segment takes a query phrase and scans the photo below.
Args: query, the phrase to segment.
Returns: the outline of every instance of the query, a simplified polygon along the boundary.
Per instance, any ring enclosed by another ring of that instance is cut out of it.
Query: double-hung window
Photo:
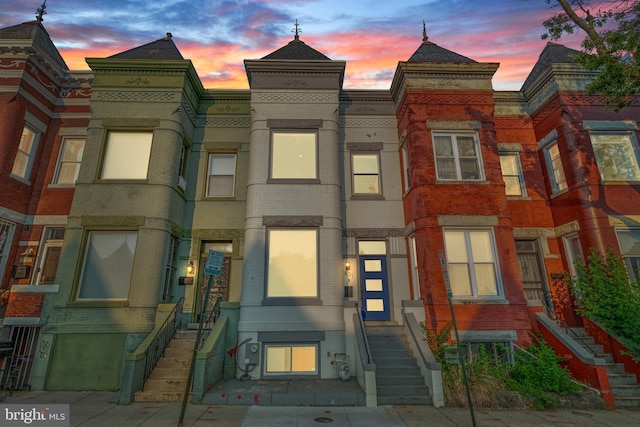
[[[36,130],[27,125],[23,130],[14,161],[11,174],[15,177],[28,182],[36,153],[39,134]]]
[[[317,167],[317,131],[273,131],[271,143],[271,162],[270,179],[296,180],[314,180],[318,178]]]
[[[209,154],[208,165],[208,169],[206,195],[208,197],[234,197],[236,161],[236,154]]]
[[[483,177],[480,152],[476,134],[443,134],[435,133],[433,137],[437,176],[438,180],[481,180]]]
[[[524,183],[524,179],[518,153],[516,152],[500,152],[500,161],[501,169],[505,185],[505,191],[507,196],[515,196],[522,197],[526,196],[526,188]]]
[[[640,171],[637,151],[634,147],[634,143],[631,133],[598,133],[592,132],[590,136],[599,170],[602,181],[640,181]]]
[[[76,298],[80,300],[127,300],[130,286],[137,240],[137,231],[91,231],[88,235],[83,266],[79,282]]]
[[[557,143],[555,140],[545,148],[544,152],[547,165],[552,192],[555,193],[562,191],[568,188],[566,179]]]
[[[101,174],[101,179],[143,180],[147,178],[149,164],[152,144],[153,132],[138,132],[110,131],[107,136]]]
[[[495,245],[491,230],[468,230],[446,229],[444,233],[446,253],[452,296],[457,297],[484,298],[489,297],[496,297],[500,294],[498,278]]]
[[[407,148],[405,144],[402,148],[402,154],[403,168],[404,180],[405,186],[404,191],[408,191],[411,187],[410,171],[409,164],[409,158]]]
[[[77,138],[65,138],[62,143],[53,181],[54,184],[67,185],[74,185],[78,177],[80,166],[82,160],[85,143],[85,139]]]
[[[268,229],[267,297],[318,297],[318,229]]]
[[[623,257],[629,276],[633,281],[640,282],[640,229],[630,229],[626,230],[616,230],[620,251]]]
[[[354,153],[352,156],[353,192],[354,195],[360,195],[364,194],[369,195],[377,195],[381,194],[380,183],[379,162],[380,160],[379,153]]]

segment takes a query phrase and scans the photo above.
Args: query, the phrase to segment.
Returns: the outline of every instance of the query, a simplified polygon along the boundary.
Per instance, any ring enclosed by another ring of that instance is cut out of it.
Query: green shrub
[[[519,351],[514,354],[515,363],[509,374],[508,385],[511,390],[517,391],[523,395],[532,398],[535,407],[542,408],[555,405],[557,401],[554,395],[566,396],[580,392],[580,386],[572,380],[569,371],[560,365],[560,359],[553,349],[547,345],[543,338],[539,337],[536,342],[529,345],[526,351]]]
[[[629,278],[622,256],[609,247],[604,257],[592,248],[589,252],[586,265],[580,261],[576,262],[576,277],[565,274],[567,284],[577,301],[579,313],[599,323],[609,332],[623,341],[635,355],[640,355],[640,285],[635,281]]]

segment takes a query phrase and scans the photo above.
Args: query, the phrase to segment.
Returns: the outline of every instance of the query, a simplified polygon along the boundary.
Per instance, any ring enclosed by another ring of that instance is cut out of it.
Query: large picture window
[[[438,180],[483,180],[480,155],[476,137],[474,134],[434,134],[433,139],[436,162],[437,176]]]
[[[271,172],[271,179],[317,179],[317,163],[316,159],[317,151],[317,132],[272,132]]]
[[[282,229],[271,229],[269,231],[267,297],[316,297],[318,293],[317,286],[318,275],[317,262],[317,230],[301,229],[286,230]]]
[[[445,230],[444,234],[447,260],[452,294],[455,297],[495,297],[499,295],[496,260],[496,253],[492,233],[488,230]]]
[[[23,130],[17,152],[14,161],[11,174],[14,176],[28,181],[35,156],[39,134],[33,129],[26,125]]]
[[[590,135],[602,181],[640,181],[640,169],[638,165],[638,155],[632,143],[632,139],[631,134],[616,133],[591,133]]]
[[[94,231],[89,233],[86,248],[83,267],[79,283],[77,295],[77,300],[126,300],[128,297],[137,240],[137,232],[127,232],[123,231],[113,232],[102,232]]]
[[[85,145],[85,139],[69,138],[65,138],[62,144],[54,177],[53,184],[74,185],[77,179]]]
[[[207,182],[207,186],[206,193],[207,197],[230,197],[234,196],[236,161],[236,154],[209,154]]]
[[[123,179],[138,180],[147,178],[153,136],[152,132],[115,132],[113,131],[108,133],[102,168],[101,179]]]

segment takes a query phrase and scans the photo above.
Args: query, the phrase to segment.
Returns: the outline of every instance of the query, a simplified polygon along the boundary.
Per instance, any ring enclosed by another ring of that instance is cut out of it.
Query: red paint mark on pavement
[[[257,404],[258,404],[259,400],[259,396],[260,395],[256,394],[254,396],[254,403]]]

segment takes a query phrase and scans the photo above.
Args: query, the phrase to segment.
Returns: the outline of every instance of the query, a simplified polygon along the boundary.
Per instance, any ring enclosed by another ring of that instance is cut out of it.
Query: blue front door
[[[387,273],[386,256],[376,255],[361,255],[360,260],[360,278],[361,288],[362,314],[364,320],[390,320],[389,298]]]

